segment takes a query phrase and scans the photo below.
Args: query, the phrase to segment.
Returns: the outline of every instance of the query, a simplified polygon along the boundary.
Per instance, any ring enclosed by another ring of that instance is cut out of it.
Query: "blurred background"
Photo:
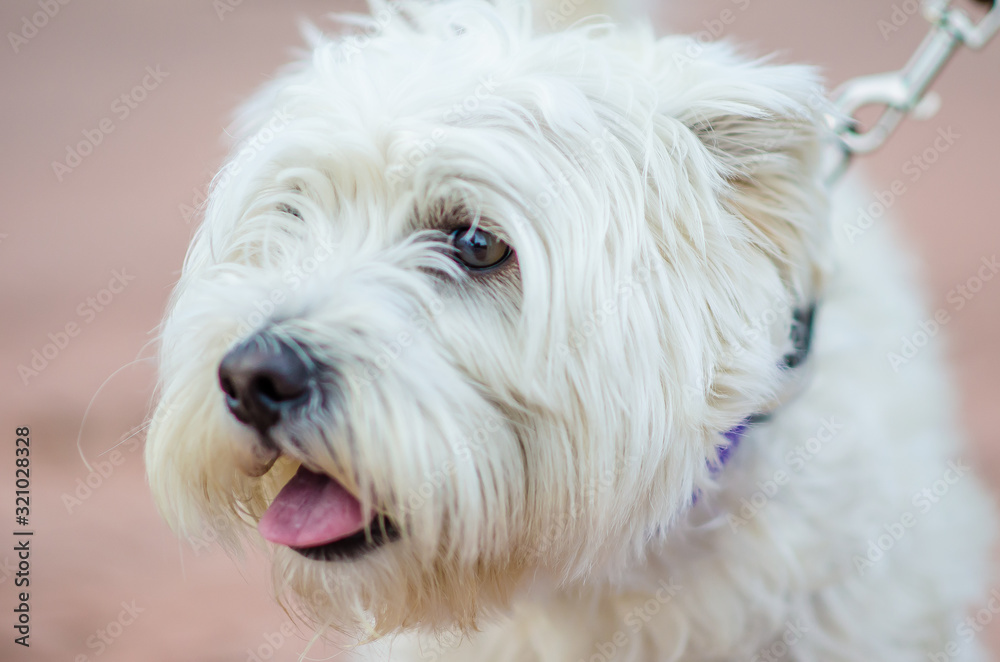
[[[0,461],[0,496],[12,502],[15,427],[30,426],[32,441],[31,649],[12,644],[15,558],[11,525],[0,550],[0,660],[295,661],[309,640],[271,599],[269,577],[259,558],[235,564],[206,540],[180,543],[154,511],[145,483],[140,434],[108,453],[144,422],[154,382],[151,342],[198,218],[196,210],[226,151],[224,129],[235,106],[280,67],[301,43],[297,25],[301,17],[321,21],[331,11],[360,8],[360,4],[334,1],[192,0],[79,1],[59,0],[5,0],[0,7],[0,81],[0,181],[4,210],[0,218],[0,443],[8,455]],[[962,418],[973,443],[968,456],[994,488],[1000,488],[1000,280],[987,281],[958,309],[948,294],[974,277],[982,261],[1000,253],[1000,219],[997,212],[1000,163],[1000,43],[1000,37],[984,52],[960,51],[936,87],[944,106],[933,120],[907,123],[883,150],[860,161],[874,192],[891,192],[894,180],[907,183],[890,207],[907,240],[924,260],[928,305],[950,311],[945,331],[962,396]],[[656,6],[661,31],[702,32],[743,42],[752,53],[780,52],[780,60],[817,64],[832,86],[852,76],[900,68],[927,30],[913,0],[847,0],[825,3],[784,0],[680,0]],[[913,161],[933,145],[940,129],[956,137],[931,163]],[[1000,661],[1000,627],[991,624],[986,633]],[[337,652],[317,645],[308,657],[326,659]],[[77,443],[95,469],[83,465]]]

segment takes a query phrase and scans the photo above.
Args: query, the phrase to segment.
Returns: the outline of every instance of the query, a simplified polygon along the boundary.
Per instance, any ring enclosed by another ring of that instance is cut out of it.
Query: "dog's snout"
[[[241,344],[228,352],[220,363],[218,374],[220,386],[225,395],[228,408],[237,419],[264,432],[277,423],[287,411],[308,399],[312,380],[310,369],[296,349],[284,343],[272,340],[261,342],[259,338]]]

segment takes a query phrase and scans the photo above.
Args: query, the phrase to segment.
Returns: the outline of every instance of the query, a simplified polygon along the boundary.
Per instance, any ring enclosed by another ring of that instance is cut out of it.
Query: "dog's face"
[[[708,467],[722,432],[763,407],[779,386],[792,304],[815,294],[826,203],[815,172],[819,120],[807,101],[819,91],[808,69],[747,64],[722,47],[600,28],[533,37],[522,5],[460,1],[380,9],[366,37],[317,43],[314,56],[264,90],[244,113],[243,139],[218,177],[163,330],[161,398],[146,446],[151,488],[170,523],[189,535],[211,526],[228,544],[260,534],[273,543],[276,577],[322,626],[372,626],[378,634],[408,626],[471,625],[483,610],[499,604],[529,575],[568,580],[619,567],[672,524],[711,479]]]

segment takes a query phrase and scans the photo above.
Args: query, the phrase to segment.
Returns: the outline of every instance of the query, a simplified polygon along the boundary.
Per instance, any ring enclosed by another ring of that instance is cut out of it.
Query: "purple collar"
[[[740,444],[744,437],[750,423],[752,419],[748,419],[735,427],[723,433],[723,435],[728,443],[718,446],[717,462],[711,464],[711,469],[713,474],[717,474],[721,470],[732,454]]]
[[[733,452],[737,449],[744,437],[746,432],[751,424],[764,420],[769,416],[766,415],[759,415],[750,417],[735,427],[723,433],[727,443],[717,445],[717,458],[715,462],[709,462],[709,469],[712,476],[717,476],[722,470],[725,464],[729,459]],[[696,490],[692,497],[692,506],[699,502],[700,490]]]
[[[807,357],[810,352],[816,308],[816,303],[814,302],[807,306],[794,310],[790,333],[792,345],[792,351],[784,356],[782,368],[786,370],[792,370],[799,366]],[[739,446],[750,426],[764,421],[771,417],[769,413],[759,413],[750,416],[736,426],[722,433],[727,443],[717,445],[717,460],[710,463],[709,467],[713,476],[718,474]],[[694,500],[697,501],[697,493]]]
[[[751,417],[738,425],[722,434],[729,443],[717,445],[717,460],[714,462],[709,461],[709,469],[712,476],[718,475],[729,458],[739,445],[743,438],[748,428],[749,424],[759,419]],[[695,490],[692,499],[692,506],[698,503],[700,494],[700,490]]]

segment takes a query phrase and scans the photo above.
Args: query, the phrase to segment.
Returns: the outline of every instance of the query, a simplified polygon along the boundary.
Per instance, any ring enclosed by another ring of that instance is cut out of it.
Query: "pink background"
[[[34,536],[31,574],[32,649],[12,645],[13,537],[0,551],[0,658],[40,660],[244,661],[256,649],[261,659],[295,660],[305,645],[305,633],[289,635],[288,619],[269,596],[269,582],[260,561],[237,565],[216,550],[197,549],[176,540],[157,516],[145,485],[141,449],[127,443],[108,476],[80,503],[67,507],[65,500],[88,474],[76,449],[77,437],[91,461],[144,421],[153,381],[151,342],[192,231],[181,206],[195,203],[224,155],[223,129],[234,106],[289,58],[290,48],[300,44],[295,20],[346,7],[344,3],[308,0],[280,3],[244,0],[220,17],[211,2],[190,0],[94,1],[68,3],[16,53],[6,37],[1,45],[0,179],[5,210],[0,221],[0,276],[3,317],[0,347],[0,442],[13,448],[15,426],[31,426]],[[1000,145],[1000,37],[986,52],[960,52],[937,87],[945,102],[938,117],[906,124],[885,149],[863,161],[875,191],[887,190],[909,159],[931,145],[939,128],[951,127],[960,138],[892,205],[909,241],[925,260],[928,299],[932,308],[947,307],[946,294],[975,274],[981,259],[1000,252],[997,200]],[[877,21],[891,19],[891,2],[864,0],[822,3],[787,0],[669,2],[658,20],[680,31],[695,31],[728,8],[734,18],[724,32],[759,53],[780,51],[783,59],[821,65],[831,83],[900,66],[925,33],[925,22],[914,16],[884,38]],[[1000,486],[1000,376],[1000,281],[990,281],[945,327],[961,389],[963,419],[973,442],[969,457],[994,487]],[[80,164],[59,181],[51,166],[107,116],[115,127]],[[16,369],[72,321],[79,330],[39,374],[24,384]],[[170,74],[124,119],[111,104],[143,79],[147,65]],[[86,642],[120,615],[123,600],[143,610],[100,654]],[[0,8],[0,32],[21,31],[23,18],[40,10],[36,0],[6,0]],[[107,287],[116,269],[133,279],[96,314],[77,310]],[[12,449],[0,473],[0,496],[12,502]],[[988,629],[993,649],[1000,653],[1000,627]],[[309,656],[322,659],[336,651],[316,646]]]

